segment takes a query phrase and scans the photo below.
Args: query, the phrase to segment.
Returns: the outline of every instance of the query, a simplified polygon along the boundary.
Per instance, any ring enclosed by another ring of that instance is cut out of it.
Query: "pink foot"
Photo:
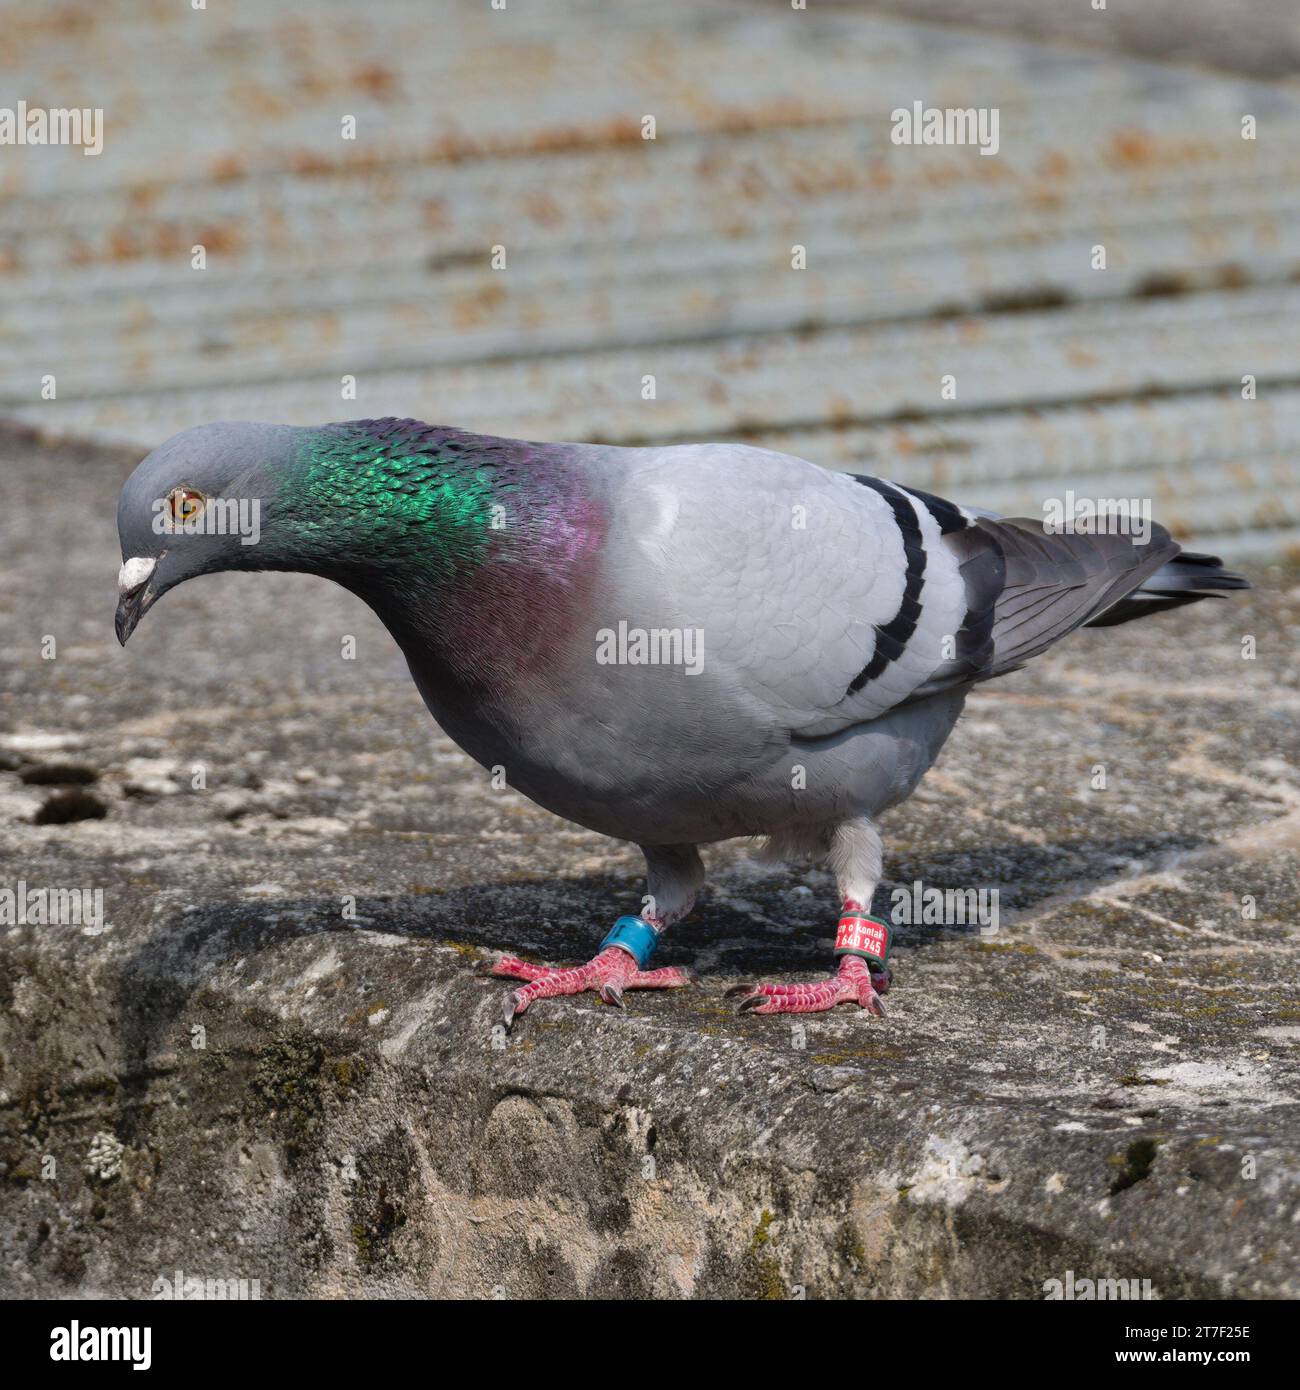
[[[879,996],[887,992],[892,978],[891,972],[873,973],[861,956],[845,955],[841,959],[837,974],[826,980],[810,984],[775,984],[739,985],[728,991],[728,995],[745,994],[738,1007],[741,1012],[751,1011],[762,1014],[819,1012],[829,1010],[842,1003],[855,1003],[876,1016],[884,1016],[885,1009]]]
[[[597,991],[604,1002],[622,1007],[623,990],[677,988],[692,982],[692,972],[673,967],[642,971],[628,952],[612,945],[583,966],[567,968],[541,966],[507,955],[498,960],[490,971],[490,975],[521,979],[530,982],[506,996],[503,1013],[507,1028],[534,1000],[591,991]]]

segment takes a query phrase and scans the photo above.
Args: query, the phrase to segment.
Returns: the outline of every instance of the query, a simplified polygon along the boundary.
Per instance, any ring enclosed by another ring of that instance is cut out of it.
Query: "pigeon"
[[[877,1016],[890,983],[891,922],[870,910],[882,872],[881,813],[905,800],[937,758],[973,686],[1017,669],[1079,627],[1115,625],[1250,585],[1211,556],[1183,551],[1162,527],[1059,525],[962,506],[904,484],[827,469],[793,456],[733,443],[631,448],[499,438],[388,417],[307,427],[217,422],[180,432],[144,458],[122,488],[117,517],[122,556],[115,630],[123,645],[145,612],[168,590],[194,576],[233,570],[298,571],[334,580],[368,603],[391,633],[434,720],[468,754],[546,810],[597,833],[637,844],[646,858],[647,892],[638,909],[618,917],[587,964],[564,969],[502,954],[490,973],[523,983],[503,997],[506,1026],[538,1000],[590,991],[619,1006],[626,990],[686,986],[693,972],[649,964],[663,932],[690,912],[704,877],[700,845],[757,836],[770,856],[828,863],[839,893],[833,973],[814,983],[741,985],[740,1009],[760,1014],[820,1012],[846,1002]]]

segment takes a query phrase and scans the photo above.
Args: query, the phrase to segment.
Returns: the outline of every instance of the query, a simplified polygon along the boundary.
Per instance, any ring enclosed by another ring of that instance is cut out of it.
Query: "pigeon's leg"
[[[496,962],[489,973],[529,982],[506,997],[504,1017],[507,1027],[536,1000],[596,990],[605,1002],[621,1006],[624,990],[675,988],[691,982],[691,972],[673,967],[651,970],[643,969],[660,934],[668,926],[688,914],[704,876],[703,865],[694,846],[641,846],[647,861],[647,899],[639,916],[620,918],[595,957],[583,966],[566,968],[540,966],[506,955]]]
[[[735,986],[728,994],[743,994],[739,1009],[762,1014],[822,1012],[844,1003],[853,1003],[880,1017],[886,1012],[880,998],[887,991],[893,976],[884,964],[888,951],[889,927],[867,915],[882,869],[882,845],[874,824],[864,818],[840,824],[829,837],[828,856],[843,903],[836,941],[839,967],[835,975],[812,984],[763,984]]]

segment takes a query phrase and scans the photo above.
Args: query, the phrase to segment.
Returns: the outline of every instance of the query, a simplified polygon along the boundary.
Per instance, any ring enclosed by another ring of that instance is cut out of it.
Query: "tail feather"
[[[1141,585],[1084,625],[1091,627],[1111,626],[1212,597],[1224,597],[1224,591],[1247,589],[1252,586],[1244,576],[1224,569],[1218,557],[1192,552],[1180,552],[1143,581]]]
[[[943,538],[965,584],[967,613],[956,638],[956,653],[908,698],[916,701],[956,686],[983,681],[1017,669],[1077,628],[1109,626],[1250,586],[1244,576],[1225,570],[1217,557],[1181,550],[1165,529],[1155,524],[1140,545],[1126,535],[1049,532],[1040,519],[1000,517],[981,511],[968,524],[945,531]]]
[[[1126,535],[1048,532],[1041,521],[1022,517],[995,520],[983,519],[951,538],[957,546],[993,545],[1004,560],[998,591],[980,597],[993,608],[993,659],[978,678],[983,679],[1016,669],[1069,633],[1118,604],[1177,556],[1177,547],[1164,529],[1154,525],[1148,543],[1136,547]]]

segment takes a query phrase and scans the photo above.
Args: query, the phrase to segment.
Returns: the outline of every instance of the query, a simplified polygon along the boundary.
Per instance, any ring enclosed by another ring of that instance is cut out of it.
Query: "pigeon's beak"
[[[144,613],[151,607],[157,596],[149,587],[149,581],[157,565],[157,559],[150,557],[131,557],[124,562],[119,572],[118,583],[119,598],[115,616],[115,629],[119,642],[124,646]]]

